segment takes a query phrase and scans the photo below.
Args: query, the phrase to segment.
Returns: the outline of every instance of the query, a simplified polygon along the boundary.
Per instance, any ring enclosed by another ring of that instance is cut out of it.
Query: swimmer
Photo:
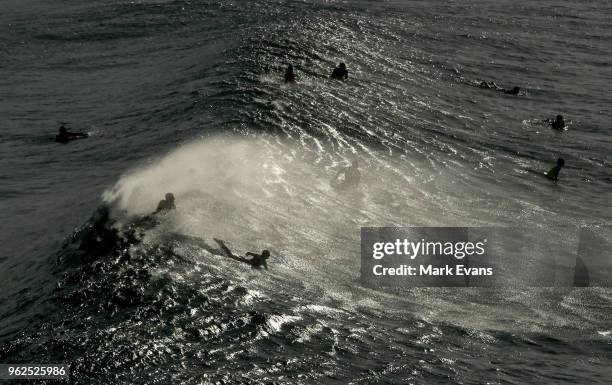
[[[286,70],[284,77],[285,81],[285,83],[294,82],[296,81],[296,76],[292,65],[289,65]]]
[[[555,182],[555,183],[558,182],[559,173],[562,167],[563,169],[564,165],[564,159],[560,158],[557,161],[557,165],[551,169],[548,173],[545,174],[547,178]]]
[[[168,193],[165,195],[165,199],[162,199],[159,203],[157,207],[157,208],[153,214],[164,214],[168,212],[176,209],[175,202],[175,198],[173,194],[172,193]]]
[[[555,120],[550,119],[546,119],[545,122],[549,124],[550,124],[551,128],[557,130],[563,130],[566,126],[562,115],[557,115]]]
[[[252,256],[252,259],[248,259],[244,257],[240,257],[233,254],[231,250],[227,247],[223,241],[215,238],[214,240],[217,242],[227,257],[250,265],[254,268],[258,269],[263,266],[267,271],[268,269],[266,260],[270,258],[270,252],[264,249],[261,254],[258,254],[250,252],[245,253],[245,256]]]
[[[332,185],[335,187],[344,188],[357,187],[359,184],[361,178],[361,174],[358,167],[358,161],[354,160],[351,165],[340,170],[332,181]]]
[[[59,127],[59,132],[56,136],[55,141],[61,143],[67,143],[71,140],[77,139],[84,138],[88,137],[88,134],[84,133],[76,132],[78,133],[68,132],[64,126]]]
[[[345,63],[339,63],[338,67],[334,69],[330,77],[333,79],[342,80],[347,80],[348,78],[348,71],[346,67]]]
[[[507,90],[499,86],[494,82],[492,81],[487,83],[486,81],[482,81],[479,86],[480,88],[497,90],[506,94],[514,95],[518,95],[520,91],[520,87],[514,87],[510,90]]]

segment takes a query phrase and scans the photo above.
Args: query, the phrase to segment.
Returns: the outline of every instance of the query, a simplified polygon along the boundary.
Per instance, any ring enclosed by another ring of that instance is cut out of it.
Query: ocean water
[[[0,221],[0,363],[71,363],[74,384],[547,384],[608,384],[612,378],[612,290],[605,288],[529,289],[412,289],[375,290],[359,285],[359,235],[361,226],[512,226],[609,225],[612,220],[610,139],[612,4],[602,0],[575,3],[546,1],[164,1],[0,1],[0,149]],[[219,256],[214,238],[223,239],[236,253],[271,249],[270,271],[256,271]],[[360,190],[349,194],[332,189],[329,182],[339,168],[357,159],[363,176]],[[169,190],[176,195],[177,210],[152,222],[143,218]],[[91,134],[89,139],[61,145],[52,140],[59,125]],[[515,97],[474,87],[481,79],[524,90]],[[567,162],[557,185],[541,177],[560,156]],[[329,80],[328,75],[339,61],[347,63],[351,78],[345,83]],[[563,113],[569,130],[553,132],[541,120]],[[299,77],[297,84],[284,85],[282,77],[286,64],[293,64]],[[122,236],[117,240],[107,227],[109,216]]]

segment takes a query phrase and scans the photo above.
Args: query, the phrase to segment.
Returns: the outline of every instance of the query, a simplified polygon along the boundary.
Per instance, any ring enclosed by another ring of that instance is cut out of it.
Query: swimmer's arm
[[[264,259],[262,264],[267,271],[268,269],[267,263]]]
[[[260,256],[256,254],[251,252],[246,252],[245,255],[247,256],[258,257]]]

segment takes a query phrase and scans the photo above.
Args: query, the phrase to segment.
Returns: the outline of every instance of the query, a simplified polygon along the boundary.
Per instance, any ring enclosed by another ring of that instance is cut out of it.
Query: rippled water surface
[[[607,224],[612,220],[609,67],[612,7],[607,1],[566,2],[488,1],[461,2],[353,1],[4,1],[0,15],[0,149],[0,219],[4,224],[0,233],[0,362],[70,362],[76,384],[241,384],[441,384],[610,383],[612,292],[608,289],[453,289],[372,290],[359,284],[359,229],[363,226],[541,226]],[[223,239],[236,253],[271,249],[269,271],[256,271],[223,257],[214,238]],[[329,181],[340,168],[357,159],[363,176],[360,190],[348,193],[331,189]],[[176,195],[177,211],[155,219],[145,217],[168,190]],[[62,146],[51,141],[60,123],[92,137]],[[514,96],[475,87],[483,79],[506,87],[521,86],[521,95]],[[567,162],[557,185],[541,177],[560,156]],[[329,72],[340,62],[346,62],[351,75],[347,83],[328,79]],[[553,132],[541,120],[563,113],[569,130]],[[294,64],[299,79],[295,85],[281,82],[286,64]]]

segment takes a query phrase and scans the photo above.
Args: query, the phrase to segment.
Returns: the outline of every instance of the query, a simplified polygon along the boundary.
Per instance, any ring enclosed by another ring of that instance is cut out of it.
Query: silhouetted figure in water
[[[547,119],[546,122],[550,124],[551,128],[557,130],[563,130],[565,127],[566,126],[562,115],[557,115],[555,120]]]
[[[156,210],[155,210],[154,214],[164,214],[175,209],[176,209],[175,202],[175,198],[173,194],[172,193],[168,193],[165,195],[165,199],[162,199],[159,203]]]
[[[335,187],[344,189],[358,186],[361,178],[361,174],[358,167],[358,161],[354,160],[351,165],[340,170],[332,181],[332,185]]]
[[[245,253],[245,256],[252,256],[252,259],[248,259],[244,257],[240,257],[233,254],[223,241],[215,238],[214,240],[217,242],[227,257],[250,265],[254,268],[260,268],[262,265],[266,270],[268,269],[266,260],[270,257],[270,252],[264,249],[261,254],[258,254],[250,252]]]
[[[518,95],[520,91],[520,87],[515,86],[512,90],[508,90],[502,89],[502,91],[506,94],[514,95]]]
[[[110,213],[111,209],[108,205],[101,205],[94,213],[88,222],[88,226],[85,226],[75,234],[73,241],[80,241],[79,249],[92,251],[90,252],[96,255],[115,250],[120,242],[121,238],[117,229],[114,225],[115,221],[111,219]]]
[[[285,83],[294,82],[296,81],[296,76],[292,65],[289,65],[286,70],[284,77],[285,81]]]
[[[61,143],[67,143],[71,140],[77,139],[84,138],[88,137],[88,134],[84,133],[76,132],[78,133],[68,132],[64,126],[59,127],[59,132],[56,136],[55,141]]]
[[[558,181],[559,173],[562,167],[564,167],[564,159],[560,158],[559,158],[557,162],[557,165],[550,170],[546,175],[547,178],[555,182],[557,182]]]
[[[346,67],[345,63],[339,63],[338,67],[334,69],[330,77],[333,79],[341,80],[345,80],[348,79],[348,71]]]
[[[488,83],[484,81],[482,81],[479,86],[481,88],[497,90],[498,91],[503,92],[506,94],[514,95],[518,95],[520,91],[520,87],[513,87],[513,89],[509,90],[507,90],[499,86],[495,83],[492,81]]]

